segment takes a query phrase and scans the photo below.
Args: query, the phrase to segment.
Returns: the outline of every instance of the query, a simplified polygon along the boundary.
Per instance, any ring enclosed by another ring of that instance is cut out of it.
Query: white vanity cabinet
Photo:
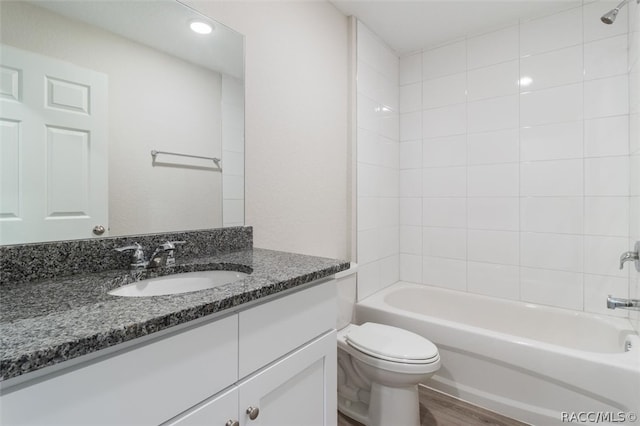
[[[336,424],[336,377],[335,286],[327,281],[254,306],[217,320],[210,321],[101,358],[71,367],[4,390],[0,405],[0,423],[4,426],[28,424],[33,425],[190,425],[235,426],[274,425],[323,426]],[[254,408],[255,420],[246,412],[249,407]]]
[[[232,426],[236,420],[240,426],[327,426],[336,424],[337,352],[335,325],[335,285],[325,283],[255,307],[239,313],[239,380],[236,385],[213,397],[167,423],[172,426],[227,425]],[[231,407],[230,403],[235,397],[237,406]]]

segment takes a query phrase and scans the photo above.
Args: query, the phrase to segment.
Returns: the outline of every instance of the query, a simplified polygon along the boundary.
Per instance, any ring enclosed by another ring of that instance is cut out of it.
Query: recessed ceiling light
[[[207,34],[211,33],[213,29],[212,25],[202,21],[200,21],[195,20],[190,22],[190,26],[191,30],[199,34]]]

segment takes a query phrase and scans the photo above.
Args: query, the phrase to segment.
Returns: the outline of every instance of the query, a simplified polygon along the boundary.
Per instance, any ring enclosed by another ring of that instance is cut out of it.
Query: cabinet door
[[[238,387],[234,387],[213,397],[208,401],[206,401],[195,408],[169,421],[162,424],[162,426],[219,426],[232,425],[237,421],[238,405]]]
[[[239,404],[240,426],[335,426],[337,421],[336,415],[336,359],[337,355],[336,332],[332,330],[264,369],[256,373],[240,383]],[[259,410],[254,420],[250,419],[251,408]]]

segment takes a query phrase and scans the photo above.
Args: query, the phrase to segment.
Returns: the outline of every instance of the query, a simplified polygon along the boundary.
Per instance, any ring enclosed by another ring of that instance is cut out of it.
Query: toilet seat
[[[365,323],[360,326],[352,327],[345,336],[346,343],[355,349],[376,359],[394,363],[409,364],[430,364],[439,361],[439,354],[436,346],[428,340],[419,335],[400,328],[374,323]]]

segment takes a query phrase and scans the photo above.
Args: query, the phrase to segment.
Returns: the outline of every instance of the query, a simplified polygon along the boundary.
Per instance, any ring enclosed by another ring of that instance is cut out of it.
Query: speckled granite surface
[[[218,312],[325,277],[349,268],[349,263],[338,260],[259,249],[252,249],[223,254],[199,256],[175,266],[170,273],[217,269],[238,270],[252,274],[238,282],[211,289],[176,295],[145,297],[120,297],[107,294],[111,289],[134,281],[126,270],[112,270],[59,278],[47,278],[27,283],[23,282],[6,283],[0,287],[0,380],[5,380],[90,353],[214,313]],[[159,273],[164,276],[166,270]]]
[[[188,241],[176,249],[176,260],[186,259],[236,251],[250,249],[253,241],[252,227],[231,227],[203,230],[94,239],[64,241],[7,246],[0,246],[0,286],[7,283],[26,282],[47,278],[68,276],[83,273],[99,272],[117,269],[128,269],[130,254],[116,252],[114,248],[128,246],[135,242],[141,243],[147,256],[159,245],[167,241]]]

